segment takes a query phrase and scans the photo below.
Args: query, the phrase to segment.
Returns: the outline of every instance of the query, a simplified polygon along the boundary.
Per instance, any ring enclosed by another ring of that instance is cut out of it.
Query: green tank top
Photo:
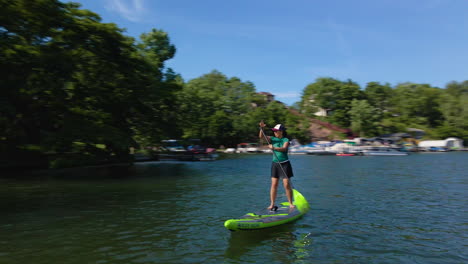
[[[274,153],[277,155],[273,155],[273,162],[283,162],[289,160],[287,152],[274,151]],[[272,136],[271,138],[271,142],[274,148],[282,148],[285,142],[289,142],[289,139],[287,138],[279,138]]]

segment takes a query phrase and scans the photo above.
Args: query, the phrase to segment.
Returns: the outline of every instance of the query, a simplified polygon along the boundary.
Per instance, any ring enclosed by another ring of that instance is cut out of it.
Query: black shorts
[[[281,178],[279,179],[285,178],[285,175],[284,174],[285,172],[288,178],[293,177],[293,173],[292,168],[290,161],[285,161],[287,162],[280,163],[272,162],[271,171],[271,177],[274,178]],[[284,173],[283,171],[284,169]]]

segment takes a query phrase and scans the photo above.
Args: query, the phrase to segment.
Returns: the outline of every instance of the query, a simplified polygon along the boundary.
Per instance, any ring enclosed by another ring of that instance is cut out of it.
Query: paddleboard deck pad
[[[309,209],[309,205],[306,199],[297,190],[293,189],[293,193],[294,201],[295,208],[289,208],[289,202],[284,202],[279,205],[277,210],[273,211],[266,208],[265,209],[255,213],[248,213],[238,219],[230,219],[225,222],[224,225],[226,228],[232,231],[243,230],[253,230],[267,228],[291,222],[299,218],[306,213]]]

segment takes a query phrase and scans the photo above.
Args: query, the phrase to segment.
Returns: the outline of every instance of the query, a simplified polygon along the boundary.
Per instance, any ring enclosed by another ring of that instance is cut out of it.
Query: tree
[[[66,26],[65,22],[67,5],[56,1],[1,1],[0,16],[0,66],[1,72],[0,85],[2,89],[2,116],[0,120],[2,144],[3,148],[11,151],[15,150],[17,146],[38,143],[45,134],[53,125],[50,121],[55,112],[60,112],[61,109],[51,110],[63,104],[54,99],[55,94],[60,94],[66,77],[70,75],[71,68],[65,61],[69,58],[68,54],[61,49],[57,49],[55,44],[51,40],[57,36]],[[55,62],[54,57],[59,58]],[[48,86],[47,90],[42,87]]]
[[[183,134],[183,138],[199,138],[214,145],[223,144],[228,144],[225,142],[234,142],[233,138],[242,138],[243,132],[236,126],[237,120],[242,120],[243,116],[252,108],[251,102],[255,92],[255,86],[250,82],[244,82],[236,77],[228,78],[223,74],[217,71],[212,72],[190,81],[185,84],[183,89],[178,93],[179,111],[184,121]]]
[[[468,80],[465,81],[461,82],[459,82],[453,81],[448,83],[445,88],[446,91],[449,95],[457,97],[460,96],[468,94]]]
[[[381,115],[385,112],[390,110],[391,104],[391,100],[393,95],[393,91],[390,85],[388,84],[383,85],[377,82],[370,82],[366,84],[365,93],[366,99],[370,105],[374,107],[377,113],[377,114]]]
[[[284,122],[287,128],[287,132],[289,137],[292,139],[297,139],[299,142],[304,143],[310,143],[311,135],[310,131],[309,130],[311,124],[309,118],[308,118],[304,116],[299,116],[294,114],[289,111],[288,112],[285,118],[285,122]]]
[[[314,114],[319,107],[327,110],[330,114],[327,118],[327,120],[340,126],[347,127],[350,125],[350,120],[349,111],[351,108],[351,103],[353,99],[362,99],[363,95],[358,84],[357,84],[351,80],[344,81],[344,82],[331,78],[319,78],[313,83],[308,85],[304,90],[301,99],[301,112],[310,117],[314,117]]]
[[[66,4],[52,0],[33,1],[19,0],[17,1],[1,1],[0,36],[0,62],[1,72],[0,85],[5,88],[2,92],[2,117],[0,121],[2,149],[14,151],[32,145],[44,152],[67,152],[79,150],[91,155],[104,152],[107,158],[125,159],[128,154],[128,148],[136,144],[134,136],[139,134],[156,138],[155,133],[147,133],[146,128],[153,128],[162,136],[169,134],[167,122],[171,119],[170,110],[174,91],[180,86],[175,73],[169,69],[164,72],[164,61],[174,56],[175,48],[170,44],[166,33],[156,30],[142,36],[142,41],[137,46],[134,39],[123,35],[123,30],[111,23],[102,23],[98,15],[87,10],[81,10],[79,4],[71,3]]]
[[[147,81],[143,85],[143,89],[134,89],[139,92],[134,106],[136,111],[132,113],[131,123],[133,131],[138,135],[138,142],[141,145],[155,145],[159,144],[161,140],[170,137],[177,137],[181,136],[182,132],[180,116],[178,112],[178,104],[176,100],[176,93],[180,91],[184,85],[184,81],[180,75],[176,73],[170,68],[165,68],[164,63],[175,55],[176,50],[175,46],[171,43],[168,34],[161,30],[154,29],[149,33],[140,35],[140,41],[136,46],[136,56],[139,60],[146,62],[134,67],[142,76],[138,78]]]
[[[316,112],[319,107],[326,109],[336,109],[336,104],[337,98],[333,95],[338,93],[341,85],[341,81],[331,78],[319,78],[314,82],[305,87],[301,99],[301,112],[305,114],[310,117],[314,117],[314,113]]]
[[[440,111],[440,105],[441,89],[432,87],[430,85],[424,84],[405,83],[397,85],[394,91],[394,95],[392,98],[392,104],[394,108],[392,110],[398,117],[399,122],[403,123],[409,126],[418,126],[435,127],[440,124],[443,119],[442,113]]]
[[[377,120],[375,108],[369,104],[367,100],[359,100],[355,99],[352,101],[350,113],[351,119],[351,128],[354,132],[359,134],[360,137],[369,136],[375,136],[378,132],[375,125]]]
[[[459,86],[457,82],[453,82],[448,84],[441,98],[440,109],[443,116],[443,124],[437,127],[432,135],[433,137],[437,138],[458,137],[468,141],[468,90],[463,88],[462,84]],[[468,81],[463,82],[467,85]]]

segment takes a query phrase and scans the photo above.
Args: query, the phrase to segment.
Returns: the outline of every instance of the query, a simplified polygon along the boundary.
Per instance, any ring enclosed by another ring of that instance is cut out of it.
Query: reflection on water
[[[260,230],[246,231],[242,231],[232,232],[229,241],[229,245],[225,253],[226,256],[232,259],[240,260],[243,255],[251,250],[255,249],[267,243],[270,243],[276,240],[280,237],[288,237],[291,244],[294,240],[294,236],[292,233],[292,228],[288,225],[284,225],[276,228],[272,228]]]
[[[297,156],[291,157],[295,171],[294,184],[311,203],[311,210],[299,220],[282,226],[256,231],[230,232],[223,227],[224,221],[268,205],[270,155],[239,155],[213,162],[153,162],[137,164],[131,168],[67,171],[29,177],[0,179],[0,263],[252,263],[465,263],[468,258],[466,251],[467,187],[468,153],[446,153],[442,155],[412,155],[405,157],[352,157],[348,159],[335,157]],[[284,199],[284,194],[281,188],[279,199]]]
[[[232,260],[238,261],[241,263],[257,263],[262,262],[261,255],[258,259],[254,260],[247,257],[243,258],[250,250],[260,251],[265,251],[263,255],[272,255],[275,260],[271,263],[307,263],[309,258],[309,251],[312,244],[312,238],[310,233],[298,233],[295,231],[294,224],[287,224],[285,225],[267,229],[251,231],[232,232],[229,241],[229,245],[225,252],[225,256]]]

